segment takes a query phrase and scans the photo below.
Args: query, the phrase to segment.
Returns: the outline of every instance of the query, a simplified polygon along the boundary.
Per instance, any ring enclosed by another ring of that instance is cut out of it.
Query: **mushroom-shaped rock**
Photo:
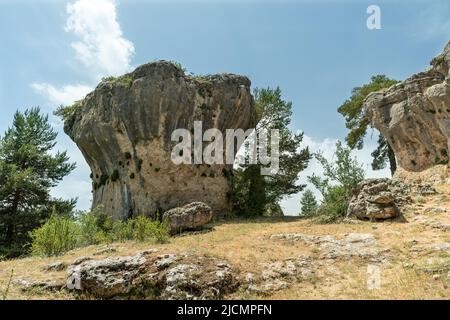
[[[239,129],[246,130],[256,125],[256,114],[249,79],[243,76],[231,74],[223,74],[199,77],[187,76],[182,69],[170,62],[160,61],[140,66],[134,71],[118,78],[106,78],[83,100],[63,109],[59,113],[65,119],[65,131],[79,147],[92,171],[93,189],[93,206],[102,205],[107,214],[117,219],[121,219],[142,214],[155,218],[158,213],[196,201],[206,202],[212,209],[215,214],[223,214],[230,209],[228,193],[229,185],[226,177],[231,165],[195,163],[189,164],[176,164],[171,161],[172,148],[181,141],[172,141],[172,133],[178,128],[194,134],[194,122],[201,121],[201,138],[207,129],[219,129],[225,137],[226,129]],[[203,142],[203,147],[207,146],[208,142]]]
[[[431,61],[432,66],[429,70],[414,75],[404,81],[393,86],[385,91],[371,93],[364,102],[364,109],[373,126],[381,132],[393,149],[400,167],[409,171],[422,171],[438,164],[449,164],[450,136],[450,41],[442,53]]]

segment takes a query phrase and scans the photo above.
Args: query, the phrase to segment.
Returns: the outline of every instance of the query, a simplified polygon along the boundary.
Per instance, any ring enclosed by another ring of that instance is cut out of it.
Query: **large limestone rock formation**
[[[400,167],[409,171],[421,171],[437,164],[447,164],[449,159],[450,137],[450,41],[442,53],[431,61],[432,66],[429,70],[416,74],[402,82],[393,86],[386,91],[373,93],[367,97],[364,105],[365,111],[373,126],[379,130],[386,138],[393,149]]]
[[[214,213],[225,213],[229,209],[227,173],[227,165],[174,165],[170,157],[173,146],[179,142],[171,142],[171,134],[176,129],[181,128],[193,131],[195,121],[202,121],[203,131],[212,128],[217,128],[225,134],[226,129],[247,129],[255,126],[256,122],[255,110],[251,93],[249,79],[240,75],[224,74],[201,77],[188,76],[177,66],[169,62],[161,61],[141,66],[131,73],[121,77],[104,79],[93,92],[87,95],[85,99],[62,111],[65,122],[65,131],[79,147],[92,171],[93,187],[93,206],[103,205],[106,212],[115,218],[120,219],[140,214],[154,216],[157,212],[161,214],[166,210],[196,201],[206,202],[212,208]]]

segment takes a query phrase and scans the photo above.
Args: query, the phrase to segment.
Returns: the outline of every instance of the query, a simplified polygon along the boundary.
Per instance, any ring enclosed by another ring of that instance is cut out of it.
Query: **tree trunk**
[[[6,236],[5,241],[8,246],[12,245],[15,237],[16,229],[15,221],[17,214],[19,198],[19,193],[20,192],[16,191],[13,201],[10,214],[9,220],[7,224],[6,231]]]
[[[393,150],[390,146],[389,143],[387,143],[388,151],[389,164],[390,164],[391,175],[393,176],[396,171],[397,167],[395,154]]]

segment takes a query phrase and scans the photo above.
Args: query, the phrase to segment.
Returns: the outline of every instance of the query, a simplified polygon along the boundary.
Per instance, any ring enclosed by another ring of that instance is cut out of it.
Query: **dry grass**
[[[372,233],[381,247],[389,248],[390,262],[381,266],[381,288],[376,290],[367,290],[367,261],[336,261],[332,263],[322,261],[317,271],[317,277],[312,280],[295,283],[288,289],[276,293],[266,298],[273,299],[450,299],[449,281],[446,273],[437,276],[430,273],[416,272],[417,269],[435,264],[449,264],[449,252],[426,249],[419,251],[411,250],[418,246],[426,248],[433,244],[450,241],[449,233],[441,230],[437,230],[413,221],[417,215],[426,217],[424,212],[427,208],[434,207],[445,208],[447,212],[432,215],[432,219],[448,222],[450,210],[450,186],[441,186],[444,192],[435,196],[425,197],[423,206],[412,208],[405,213],[405,218],[409,223],[396,222],[317,225],[308,220],[292,218],[226,221],[216,223],[211,230],[199,233],[193,233],[175,237],[168,244],[158,245],[130,242],[113,244],[118,251],[111,255],[131,255],[139,251],[150,248],[157,248],[163,253],[191,252],[211,255],[226,259],[244,274],[248,272],[261,273],[264,263],[283,259],[304,254],[317,258],[317,248],[299,242],[277,241],[269,239],[270,235],[278,233],[303,233],[321,235],[330,235],[339,238],[351,232]],[[14,268],[14,279],[57,280],[64,281],[66,272],[41,272],[44,266],[53,262],[64,262],[69,264],[78,257],[91,255],[98,250],[98,245],[72,251],[62,257],[46,258],[31,257],[20,259],[0,262],[0,296],[4,291]],[[54,293],[42,292],[22,293],[17,286],[12,285],[8,293],[7,299],[74,299],[69,293]],[[233,299],[243,299],[262,298],[250,294],[242,290],[228,298]]]

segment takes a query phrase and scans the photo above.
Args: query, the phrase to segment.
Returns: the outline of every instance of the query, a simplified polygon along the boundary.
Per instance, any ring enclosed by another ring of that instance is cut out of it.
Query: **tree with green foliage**
[[[277,173],[265,176],[261,175],[262,164],[246,164],[234,172],[232,179],[232,198],[235,212],[242,215],[253,216],[257,216],[264,215],[268,206],[277,204],[283,197],[297,193],[303,190],[304,185],[298,185],[297,181],[299,173],[306,168],[311,157],[308,148],[301,149],[300,147],[303,137],[303,133],[293,134],[289,128],[292,114],[292,103],[282,99],[280,88],[272,89],[269,88],[265,89],[255,89],[254,94],[258,120],[258,124],[255,131],[257,136],[264,131],[269,135],[272,130],[278,130],[280,139],[279,146],[279,169]]]
[[[312,191],[308,189],[306,190],[305,190],[303,194],[300,202],[301,206],[301,209],[300,216],[307,217],[314,215],[318,207],[318,204],[316,199]]]
[[[42,115],[39,108],[32,108],[22,112],[15,113],[12,127],[8,129],[0,140],[0,246],[11,255],[20,254],[23,250],[23,246],[29,239],[29,232],[43,224],[50,216],[52,211],[68,215],[73,211],[76,200],[66,200],[51,198],[50,189],[54,187],[75,168],[75,164],[70,163],[66,152],[52,153],[57,135],[50,125],[47,116]],[[11,252],[16,248],[18,252]]]
[[[363,109],[363,104],[366,97],[372,92],[384,90],[399,82],[397,80],[391,79],[384,75],[376,75],[371,78],[371,82],[360,87],[356,87],[352,91],[351,97],[344,102],[338,109],[338,112],[345,117],[346,127],[350,130],[346,138],[346,142],[350,148],[362,149],[364,144],[364,138],[367,134],[367,130],[370,124],[369,120],[365,115]],[[379,134],[377,149],[372,154],[373,159],[372,166],[374,170],[384,169],[389,162],[391,173],[394,174],[396,170],[396,163],[395,154],[383,135]]]
[[[314,185],[318,189],[322,196],[323,200],[316,213],[319,222],[327,223],[335,221],[344,217],[346,213],[350,199],[352,195],[352,191],[364,178],[365,173],[362,165],[357,162],[356,158],[351,156],[351,149],[342,145],[342,142],[338,141],[336,145],[335,157],[334,161],[330,161],[324,157],[321,153],[316,153],[315,156],[322,166],[324,171],[323,178],[315,174],[308,177],[308,181]]]

